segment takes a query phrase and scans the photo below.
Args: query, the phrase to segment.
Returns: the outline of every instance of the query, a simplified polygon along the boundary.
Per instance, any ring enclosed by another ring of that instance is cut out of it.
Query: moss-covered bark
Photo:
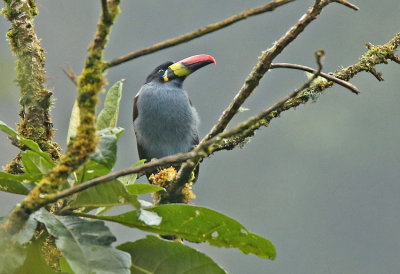
[[[78,82],[78,104],[80,111],[80,123],[75,137],[69,144],[65,154],[61,158],[59,164],[40,181],[39,183],[18,206],[12,212],[7,222],[4,227],[11,234],[16,233],[22,226],[28,218],[31,213],[48,203],[46,199],[45,194],[53,193],[58,191],[63,181],[65,181],[71,173],[79,168],[88,158],[90,154],[95,151],[98,142],[96,134],[95,119],[95,115],[96,105],[98,101],[98,94],[106,83],[106,81],[102,74],[104,64],[103,57],[103,52],[105,48],[111,28],[116,18],[120,11],[119,6],[119,0],[108,1],[108,16],[102,15],[97,26],[97,30],[94,38],[88,49],[88,53],[84,68]]]
[[[19,114],[22,120],[18,125],[19,134],[24,137],[33,140],[38,143],[42,150],[50,153],[55,160],[59,160],[59,147],[56,143],[52,142],[53,134],[53,125],[49,114],[52,101],[52,92],[45,88],[45,84],[46,80],[44,67],[45,61],[44,51],[40,44],[40,40],[36,34],[34,24],[34,18],[38,13],[35,1],[5,0],[6,5],[2,12],[11,24],[10,30],[7,34],[7,38],[10,44],[12,52],[17,56],[17,64],[16,68],[17,72],[16,82],[20,88],[20,99],[21,109]],[[7,165],[5,169],[12,174],[20,172],[19,157],[17,157]],[[17,144],[21,149],[25,149],[24,145]]]

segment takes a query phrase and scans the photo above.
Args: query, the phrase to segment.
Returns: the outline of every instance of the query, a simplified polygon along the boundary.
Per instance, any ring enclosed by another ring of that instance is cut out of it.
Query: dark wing
[[[136,95],[134,99],[133,106],[133,123],[138,116],[138,110],[137,105],[138,95]]]
[[[151,159],[148,159],[147,154],[146,156],[145,150],[141,144],[139,144],[141,143],[137,141],[137,146],[138,154],[140,159],[146,159],[146,163],[147,162]]]
[[[137,139],[137,148],[139,156],[140,159],[144,159],[149,160],[147,157],[147,156],[143,147]],[[138,116],[138,110],[137,105],[138,95],[136,95],[134,99],[133,106],[133,122],[135,121]]]

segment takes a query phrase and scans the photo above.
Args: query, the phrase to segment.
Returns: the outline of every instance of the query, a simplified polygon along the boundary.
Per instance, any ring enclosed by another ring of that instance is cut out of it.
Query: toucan
[[[145,82],[135,97],[133,104],[133,125],[136,137],[139,158],[149,161],[155,158],[160,158],[178,153],[183,153],[191,151],[199,142],[198,130],[199,124],[199,119],[198,114],[191,102],[186,91],[183,88],[183,83],[187,76],[205,66],[212,63],[216,64],[214,57],[207,55],[195,55],[174,63],[170,61],[157,66],[147,77]],[[197,179],[199,169],[197,168],[195,172],[195,178]],[[178,169],[179,165],[174,167]],[[147,174],[148,179],[150,174]]]

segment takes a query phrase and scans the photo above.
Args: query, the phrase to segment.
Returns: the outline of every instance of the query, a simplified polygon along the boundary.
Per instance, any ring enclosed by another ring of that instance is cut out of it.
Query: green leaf
[[[123,128],[107,128],[97,132],[101,137],[99,144],[94,154],[90,155],[90,159],[106,167],[111,170],[115,163],[117,158],[117,141],[124,130]]]
[[[147,238],[132,242],[128,242],[118,246],[117,248],[131,254],[132,261],[131,272],[133,274],[137,274],[144,273],[148,274],[181,273],[199,274],[208,273],[212,274],[223,273],[227,273],[208,256],[194,249],[179,242],[166,241],[153,236],[147,236]]]
[[[15,234],[12,236],[12,240],[19,243],[20,244],[25,244],[31,240],[33,236],[36,229],[38,223],[37,222],[34,218],[32,214],[31,214],[27,222],[25,222],[24,226]]]
[[[4,132],[14,138],[17,138],[18,134],[18,133],[6,124],[4,122],[0,121],[0,130]]]
[[[39,273],[42,274],[53,274],[60,273],[51,268],[46,262],[44,255],[42,251],[43,242],[46,237],[41,237],[40,239],[34,240],[26,246],[27,256],[24,264],[14,273],[23,274]]]
[[[117,82],[111,87],[107,93],[104,103],[104,107],[99,114],[97,121],[97,130],[101,130],[105,128],[116,127],[118,118],[119,108],[120,102],[122,95],[122,88],[124,80],[122,80]]]
[[[70,119],[67,136],[67,145],[69,142],[71,137],[76,135],[77,129],[80,123],[80,113],[77,100],[75,101],[72,109]]]
[[[107,207],[119,205],[123,204],[121,199],[128,195],[127,191],[121,182],[116,180],[111,181],[86,190],[79,193],[76,199],[71,203],[71,207]]]
[[[174,235],[192,242],[207,242],[212,245],[219,247],[237,248],[245,254],[250,253],[263,258],[274,259],[276,255],[275,249],[271,242],[266,239],[248,231],[245,227],[235,220],[213,210],[207,208],[181,204],[168,204],[146,209],[148,211],[156,213],[162,218],[161,224],[150,226],[141,221],[140,211],[132,211],[116,216],[94,216],[95,219],[107,220],[115,222],[131,227],[135,227],[145,231],[153,232],[163,235]]]
[[[5,122],[0,121],[0,130],[1,130],[9,135],[14,138],[15,138],[23,144],[33,151],[37,153],[47,161],[51,163],[53,163],[53,161],[49,153],[45,152],[42,151],[37,143],[32,140],[22,137],[15,131],[10,127],[4,123]]]
[[[27,256],[26,250],[23,246],[18,243],[14,242],[2,231],[0,231],[0,273],[15,273],[16,269],[22,266]]]
[[[21,182],[31,177],[25,174],[21,175],[13,175],[8,173],[2,172],[0,172],[0,190],[3,191],[17,194],[21,194],[26,195],[29,191]]]
[[[90,159],[106,167],[111,170],[114,165],[116,161],[117,144],[117,139],[115,135],[105,135],[101,137],[99,144],[94,154],[90,155]]]
[[[152,193],[160,191],[165,190],[165,189],[159,186],[151,184],[130,184],[132,185],[127,185],[126,188],[129,192],[130,194],[137,195]]]
[[[21,155],[21,160],[27,173],[34,175],[42,174],[46,174],[55,167],[55,163],[51,160],[47,159],[40,154],[40,153],[29,150],[25,150]]]
[[[137,178],[137,174],[133,173],[135,174],[130,174],[125,176],[119,177],[118,180],[122,182],[125,186],[130,185],[135,183]],[[145,163],[145,161],[147,160],[143,159],[141,160],[140,160],[131,166],[131,168],[137,166],[139,166]]]
[[[22,137],[13,129],[6,124],[4,122],[0,121],[0,130],[11,136],[11,137],[15,138],[30,149],[35,152],[41,153],[45,153],[42,156],[49,159],[51,162],[51,156],[47,153],[42,152],[42,151],[37,143],[32,140]]]
[[[56,246],[60,249],[72,270],[76,273],[130,273],[130,254],[114,249],[111,245],[116,239],[102,221],[89,221],[81,218],[70,216],[60,216],[52,215],[43,208],[35,213],[35,219],[42,223],[44,223],[49,233],[56,238]]]

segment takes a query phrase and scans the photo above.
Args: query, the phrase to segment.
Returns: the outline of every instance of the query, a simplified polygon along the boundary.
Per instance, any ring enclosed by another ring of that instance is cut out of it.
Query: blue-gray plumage
[[[133,124],[136,136],[138,151],[140,159],[150,160],[154,158],[160,158],[182,152],[189,152],[199,142],[198,135],[199,118],[197,112],[190,102],[187,92],[183,89],[182,85],[184,80],[189,74],[206,65],[211,63],[215,63],[215,59],[208,55],[197,55],[185,59],[176,63],[167,62],[155,68],[139,91],[134,100],[133,115]]]
[[[191,106],[186,92],[181,86],[180,80],[174,80],[165,84],[161,84],[153,81],[143,85],[138,94],[136,105],[139,115],[134,121],[134,125],[137,141],[144,153],[143,157],[149,160],[153,158],[160,158],[182,152],[186,152],[190,151],[198,139],[198,131],[199,119],[195,107]]]

